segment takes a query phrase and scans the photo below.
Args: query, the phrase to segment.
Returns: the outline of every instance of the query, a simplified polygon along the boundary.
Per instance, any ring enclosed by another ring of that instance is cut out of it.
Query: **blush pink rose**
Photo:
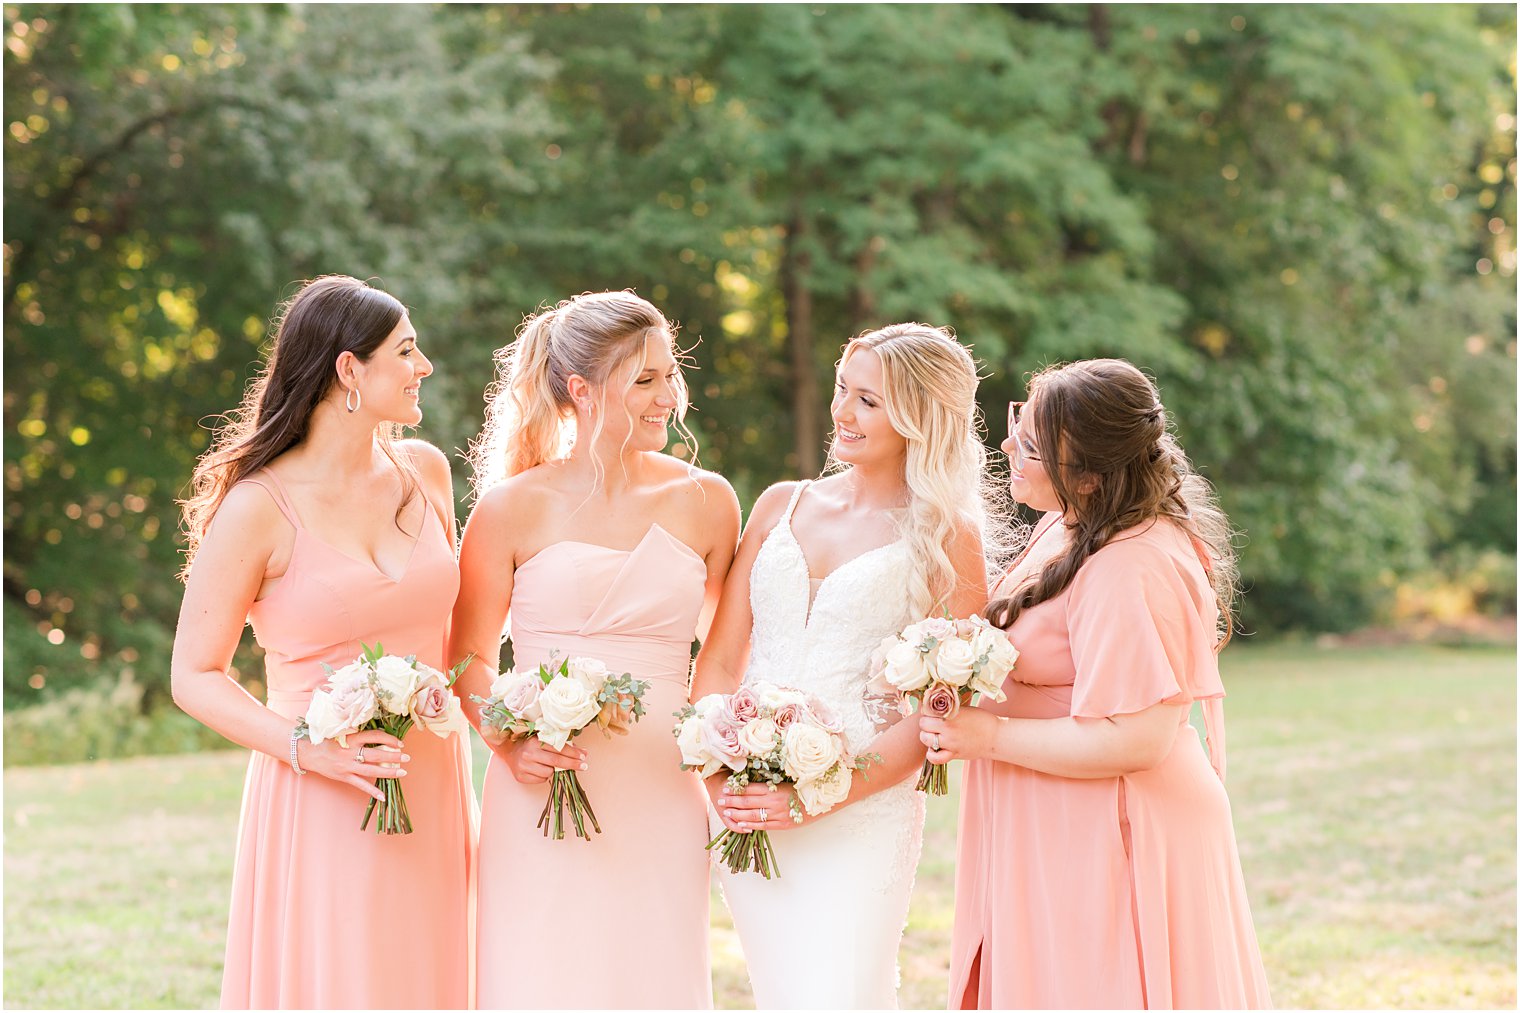
[[[726,707],[719,707],[703,718],[703,741],[709,751],[733,771],[743,770],[747,763],[747,755],[741,743],[739,734],[740,726]]]
[[[773,714],[773,719],[778,729],[784,730],[805,716],[806,712],[805,704],[798,702],[788,702],[776,708]]]
[[[754,692],[748,687],[741,687],[730,696],[727,705],[730,713],[736,722],[743,724],[753,720],[759,716],[760,706],[758,698]]]
[[[923,715],[945,719],[953,718],[959,711],[961,704],[959,690],[944,683],[935,682],[925,693],[920,707]]]

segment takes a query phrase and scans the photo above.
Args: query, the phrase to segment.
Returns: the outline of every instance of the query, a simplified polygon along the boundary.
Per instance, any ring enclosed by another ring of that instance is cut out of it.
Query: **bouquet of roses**
[[[729,787],[737,791],[750,784],[791,785],[795,788],[790,804],[792,820],[802,822],[804,808],[810,816],[825,812],[848,796],[854,771],[864,769],[869,759],[881,762],[878,755],[849,756],[841,722],[823,702],[800,691],[762,682],[747,684],[731,695],[709,695],[677,713],[678,722],[674,730],[682,757],[682,769],[696,771],[704,778],[727,768]],[[731,871],[738,873],[748,867],[768,879],[779,874],[774,849],[765,830],[742,834],[725,829],[708,844],[708,850],[718,848]]]
[[[884,639],[872,659],[873,676],[868,692],[895,697],[904,716],[915,711],[944,719],[955,715],[962,705],[984,698],[997,702],[1006,699],[1001,687],[1017,660],[1018,652],[1003,633],[978,615],[968,619],[930,618],[910,625],[900,632]],[[934,795],[948,794],[948,766],[926,761],[916,788]]]
[[[553,653],[548,661],[523,674],[508,669],[493,680],[489,697],[471,696],[481,706],[481,727],[517,741],[534,735],[545,745],[556,750],[594,723],[606,734],[627,734],[632,723],[645,714],[642,699],[649,682],[635,679],[628,673],[614,676],[603,663],[593,658],[571,657],[558,661]],[[564,810],[568,807],[576,835],[589,841],[586,819],[598,834],[601,828],[574,770],[556,769],[552,776],[548,798],[537,825],[557,840],[564,838]]]
[[[402,739],[416,723],[442,738],[468,729],[458,700],[449,689],[471,659],[467,659],[445,674],[417,661],[415,656],[400,657],[386,654],[379,642],[372,648],[361,643],[362,656],[337,671],[323,664],[329,678],[325,688],[316,691],[298,728],[315,746],[333,738],[346,748],[348,735],[376,728]],[[378,806],[377,834],[409,834],[413,830],[399,778],[378,778],[385,800],[370,799],[360,829],[366,829]]]

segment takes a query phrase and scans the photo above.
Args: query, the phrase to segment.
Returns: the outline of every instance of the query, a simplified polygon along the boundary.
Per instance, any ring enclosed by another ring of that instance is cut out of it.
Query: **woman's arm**
[[[461,585],[451,620],[448,655],[450,666],[471,660],[452,688],[460,700],[463,712],[491,749],[507,763],[516,779],[527,784],[547,780],[555,769],[586,769],[585,751],[568,743],[560,752],[546,748],[535,737],[508,742],[481,726],[480,706],[471,696],[488,697],[500,658],[502,635],[511,602],[519,534],[532,529],[536,523],[530,497],[522,496],[511,481],[490,490],[476,505],[467,522],[460,550]]]
[[[1120,776],[1154,768],[1169,756],[1180,724],[1186,720],[1188,704],[1163,702],[1134,713],[1101,718],[1064,717],[1047,719],[999,717],[979,708],[965,708],[951,720],[923,717],[918,722],[921,742],[932,747],[937,741],[940,748],[927,753],[931,762],[944,763],[954,759],[982,758],[1016,765],[1062,777],[1090,779]]]
[[[711,534],[705,557],[707,571],[703,606],[699,616],[696,631],[697,637],[705,645],[709,638],[716,611],[730,570],[733,564],[740,535],[741,513],[738,499],[727,479],[712,473],[702,473],[699,480],[703,489],[702,530]]]
[[[279,541],[279,531],[289,526],[266,491],[250,484],[231,489],[201,544],[190,573],[176,631],[171,664],[171,689],[174,701],[184,711],[233,742],[288,763],[291,733],[296,722],[263,706],[229,676],[228,669],[257,592],[265,579],[281,575],[267,572]],[[365,746],[389,746],[397,755],[386,756],[386,763],[405,762],[400,739],[378,730],[350,736],[346,748],[332,739],[317,747],[304,738],[297,743],[300,767],[348,783],[383,802],[384,796],[368,778],[404,775],[404,769],[360,762],[354,756]]]
[[[691,694],[692,701],[714,693],[730,694],[739,687],[747,661],[753,620],[750,605],[750,574],[759,548],[779,518],[796,483],[780,483],[767,490],[756,503],[736,553],[727,572],[711,626],[696,659]]]

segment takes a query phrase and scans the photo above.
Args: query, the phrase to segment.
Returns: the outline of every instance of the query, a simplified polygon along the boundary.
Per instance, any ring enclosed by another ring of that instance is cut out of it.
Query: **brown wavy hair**
[[[358,279],[341,275],[326,275],[307,282],[279,308],[273,348],[261,372],[247,385],[240,406],[228,415],[194,469],[189,497],[181,501],[182,520],[188,543],[181,579],[186,579],[201,542],[227,493],[239,482],[305,439],[314,409],[337,385],[336,360],[345,350],[367,362],[407,313],[405,306],[389,294]],[[402,477],[403,495],[398,518],[419,486],[415,468],[392,445],[401,432],[400,424],[382,423],[376,430],[381,449],[396,465]]]
[[[1095,359],[1046,368],[1030,379],[1028,408],[1046,469],[1063,513],[1074,520],[1069,548],[1046,563],[1036,579],[988,605],[984,616],[998,627],[1009,629],[1023,611],[1058,596],[1068,587],[1089,557],[1126,530],[1165,519],[1186,531],[1207,572],[1219,605],[1220,626],[1216,652],[1230,640],[1238,575],[1232,530],[1207,481],[1197,474],[1172,433],[1154,383],[1133,364],[1121,359]],[[1080,491],[1091,480],[1091,491]]]

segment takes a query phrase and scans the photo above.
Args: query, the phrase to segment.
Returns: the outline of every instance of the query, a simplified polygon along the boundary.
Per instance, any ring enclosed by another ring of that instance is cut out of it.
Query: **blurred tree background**
[[[729,476],[747,505],[771,481],[816,472],[825,446],[830,366],[849,335],[904,318],[951,325],[986,365],[983,399],[994,443],[1028,372],[1054,360],[1122,355],[1154,372],[1188,449],[1242,530],[1243,626],[1254,631],[1341,630],[1428,613],[1513,612],[1516,514],[1515,13],[1513,6],[683,6],[383,7],[21,4],[4,7],[5,205],[4,238],[4,679],[7,710],[104,681],[130,709],[163,704],[180,589],[177,502],[218,413],[234,407],[267,342],[269,315],[300,279],[335,271],[374,279],[405,302],[436,365],[420,434],[454,451],[476,432],[493,352],[538,303],[586,290],[633,287],[678,320],[698,368],[690,375],[702,463]]]

